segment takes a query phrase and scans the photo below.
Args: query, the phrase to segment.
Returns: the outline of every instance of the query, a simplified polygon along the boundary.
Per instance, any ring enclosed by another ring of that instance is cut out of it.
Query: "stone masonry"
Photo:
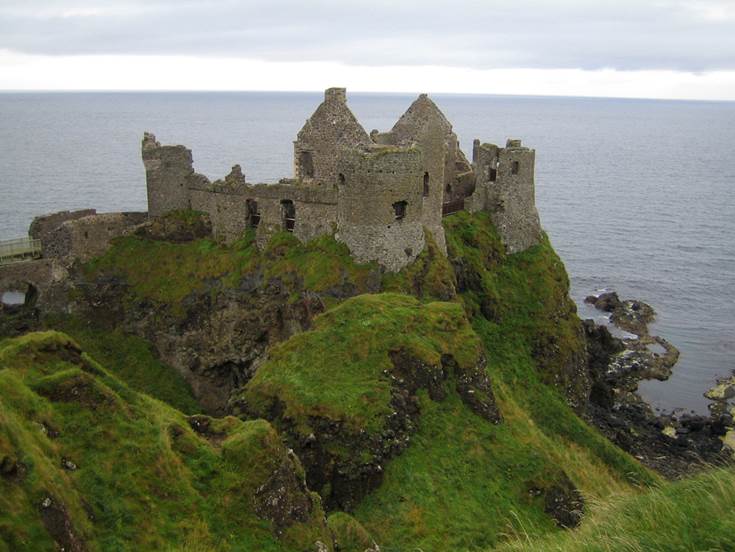
[[[182,146],[161,146],[153,134],[144,133],[142,155],[146,173],[150,217],[156,217],[177,209],[195,209],[209,214],[216,238],[228,244],[240,238],[247,229],[255,229],[258,242],[262,244],[277,231],[288,230],[304,242],[328,233],[346,244],[358,262],[376,261],[389,271],[397,271],[414,260],[425,247],[427,232],[445,252],[442,216],[463,209],[489,212],[510,254],[521,251],[539,242],[542,233],[534,201],[534,150],[522,147],[520,140],[509,140],[505,148],[475,141],[472,164],[464,157],[450,123],[428,96],[422,93],[389,132],[366,132],[347,106],[345,88],[326,89],[324,101],[302,127],[294,143],[294,177],[272,185],[247,183],[239,164],[224,179],[213,182],[194,171],[191,151]]]
[[[388,132],[365,131],[347,106],[345,89],[327,89],[323,102],[300,130],[294,142],[294,177],[275,184],[248,184],[241,166],[235,165],[227,176],[213,182],[194,171],[191,151],[183,146],[160,145],[153,134],[144,133],[142,155],[146,173],[149,213],[97,213],[92,209],[56,213],[35,218],[29,230],[30,236],[41,240],[43,260],[0,267],[0,291],[32,287],[39,303],[51,304],[69,266],[102,255],[114,238],[130,234],[145,221],[176,210],[193,209],[209,214],[215,238],[227,244],[240,239],[246,230],[255,230],[257,242],[262,246],[276,231],[290,231],[303,243],[323,235],[331,235],[348,246],[353,256],[360,262],[375,261],[389,271],[397,271],[411,262],[423,251],[429,234],[442,251],[447,251],[441,217],[459,210],[488,211],[509,253],[520,252],[538,243],[542,235],[534,197],[535,150],[523,147],[520,140],[509,139],[505,148],[475,140],[471,164],[465,158],[451,124],[428,96],[422,93]]]

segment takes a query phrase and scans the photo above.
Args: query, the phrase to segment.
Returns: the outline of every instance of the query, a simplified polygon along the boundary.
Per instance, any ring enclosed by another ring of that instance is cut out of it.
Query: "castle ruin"
[[[0,295],[7,290],[32,289],[31,296],[46,303],[53,302],[57,285],[68,277],[68,268],[76,261],[84,262],[104,253],[114,238],[134,233],[139,226],[174,210],[193,209],[209,215],[215,239],[228,244],[240,239],[247,230],[255,231],[257,243],[262,246],[275,232],[291,231],[302,243],[327,234],[346,244],[357,262],[376,262],[389,271],[397,271],[412,262],[424,249],[429,235],[443,252],[447,252],[441,217],[461,210],[489,212],[509,253],[520,252],[537,243],[542,235],[534,198],[534,150],[522,146],[520,140],[508,140],[505,148],[475,140],[471,164],[465,157],[450,123],[427,95],[421,94],[388,132],[366,132],[347,106],[344,88],[327,89],[323,102],[306,122],[294,141],[294,176],[274,184],[249,184],[239,164],[227,176],[214,182],[194,171],[191,151],[183,146],[161,146],[153,134],[145,133],[141,147],[147,182],[148,213],[98,213],[92,209],[55,213],[35,218],[29,230],[29,237],[5,242],[8,255],[0,258]]]
[[[294,176],[274,184],[248,184],[240,166],[236,164],[229,175],[214,182],[194,171],[191,151],[182,146],[161,146],[153,134],[145,133],[141,146],[146,173],[149,217],[157,217],[177,209],[193,209],[209,214],[216,239],[229,243],[239,239],[247,229],[254,229],[260,245],[276,232],[287,230],[304,242],[328,233],[347,245],[358,262],[375,261],[388,270],[395,272],[413,261],[424,249],[428,233],[442,251],[447,251],[441,217],[460,210],[489,212],[509,253],[519,252],[539,242],[541,230],[534,197],[535,151],[522,146],[520,140],[508,140],[505,148],[475,140],[471,164],[463,154],[451,124],[428,96],[422,93],[389,131],[367,133],[347,106],[345,88],[329,88],[323,101],[299,132],[294,143]]]

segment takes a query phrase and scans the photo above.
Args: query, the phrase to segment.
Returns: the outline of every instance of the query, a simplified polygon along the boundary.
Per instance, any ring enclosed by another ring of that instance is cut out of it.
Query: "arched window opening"
[[[26,283],[17,283],[0,291],[0,304],[5,307],[14,308],[25,306],[30,307],[34,306],[38,297],[38,291],[32,284]]]
[[[425,171],[423,178],[423,197],[428,197],[429,195],[429,184],[430,180],[429,173]]]
[[[406,213],[407,205],[407,201],[401,201],[393,203],[393,207],[396,221],[404,220]]]
[[[258,206],[257,201],[252,199],[246,200],[247,222],[247,227],[250,228],[257,229],[261,218],[260,214],[258,210]]]
[[[284,229],[290,232],[294,232],[295,222],[295,206],[292,200],[282,200],[281,203],[282,221]]]

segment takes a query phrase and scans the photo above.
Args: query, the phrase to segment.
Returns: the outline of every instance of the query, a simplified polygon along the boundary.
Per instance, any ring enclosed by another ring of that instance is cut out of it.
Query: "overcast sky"
[[[735,100],[735,0],[559,0],[547,3],[536,0],[403,0],[299,0],[240,1],[228,0],[108,0],[104,1],[0,0],[0,89],[140,89],[315,90],[332,85],[345,85],[353,90],[541,94],[724,99]]]

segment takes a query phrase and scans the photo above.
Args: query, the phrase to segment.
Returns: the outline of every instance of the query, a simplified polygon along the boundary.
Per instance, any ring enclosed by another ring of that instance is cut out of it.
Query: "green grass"
[[[390,352],[403,348],[428,364],[438,365],[442,354],[452,354],[463,369],[475,365],[483,351],[503,422],[496,426],[473,414],[447,382],[447,398],[437,403],[421,392],[418,428],[405,452],[384,465],[384,481],[353,511],[353,518],[335,512],[329,525],[351,543],[371,534],[385,551],[476,550],[551,534],[552,541],[562,533],[544,512],[543,499],[529,494],[529,488],[545,488],[568,476],[585,496],[593,521],[611,496],[634,496],[660,480],[586,424],[573,412],[587,388],[583,365],[584,343],[564,267],[547,240],[523,253],[507,256],[488,215],[459,213],[445,219],[450,264],[431,242],[416,262],[398,274],[380,276],[375,265],[355,265],[344,245],[327,236],[302,245],[290,233],[277,234],[262,251],[256,248],[251,234],[229,247],[205,240],[177,244],[134,237],[120,238],[105,255],[86,266],[88,277],[117,276],[130,284],[127,300],[176,311],[191,293],[217,293],[257,274],[265,281],[277,279],[296,297],[305,290],[319,293],[330,309],[315,319],[312,328],[270,348],[267,359],[242,393],[248,408],[266,417],[284,406],[280,421],[305,436],[312,432],[315,417],[340,421],[347,432],[381,432],[390,409]],[[71,324],[68,330],[130,387],[107,375],[115,429],[105,429],[125,455],[128,433],[131,446],[144,447],[150,438],[160,448],[166,472],[188,489],[179,497],[198,517],[185,517],[193,528],[186,537],[178,534],[165,507],[147,523],[158,524],[149,531],[190,549],[210,542],[222,547],[226,535],[265,539],[266,530],[251,519],[236,519],[230,509],[248,511],[243,496],[232,497],[242,476],[257,472],[258,452],[235,447],[240,438],[228,439],[234,450],[228,455],[188,432],[180,450],[173,449],[161,428],[182,414],[137,392],[143,391],[184,409],[191,408],[182,386],[166,390],[166,372],[141,344],[122,334],[107,334]],[[136,464],[137,476],[126,472],[132,491],[126,523],[147,515],[138,502],[151,492],[134,490],[156,479]],[[118,410],[133,411],[142,403],[154,413],[147,435],[119,429]],[[81,385],[79,368],[61,365],[46,375],[57,379],[23,383],[36,397],[44,385],[58,390],[66,380]],[[117,493],[126,501],[127,491],[104,477],[94,490],[117,505]],[[274,451],[281,444],[270,426],[258,426]],[[315,524],[304,524],[299,531],[313,539]],[[348,456],[358,454],[345,448],[328,452]],[[379,288],[391,293],[364,294]],[[363,294],[343,301],[345,295]]]
[[[529,496],[530,487],[546,488],[568,476],[588,499],[599,500],[615,494],[637,492],[638,486],[657,483],[657,478],[580,419],[566,401],[564,392],[573,397],[584,393],[584,382],[577,381],[585,347],[573,303],[568,296],[568,280],[563,266],[547,241],[521,254],[507,256],[488,216],[462,213],[445,219],[450,258],[461,272],[456,279],[465,285],[458,302],[430,302],[433,293],[417,293],[427,274],[447,274],[449,266],[434,271],[429,251],[400,274],[383,277],[384,287],[404,294],[363,295],[347,300],[315,319],[314,328],[270,349],[268,359],[245,389],[245,403],[263,416],[278,410],[276,402],[285,407],[280,419],[306,437],[312,430],[312,419],[325,418],[341,421],[349,431],[379,432],[390,409],[389,351],[404,347],[429,364],[436,364],[442,352],[456,355],[466,364],[476,362],[481,348],[486,351],[489,373],[504,420],[496,426],[474,415],[453,390],[442,403],[422,395],[418,429],[406,451],[386,464],[383,483],[356,508],[354,516],[385,550],[475,550],[513,540],[522,535],[539,536],[559,530],[544,511],[543,498]],[[425,303],[404,293],[416,293]],[[438,281],[453,281],[443,276]]]
[[[469,369],[477,363],[481,352],[479,341],[469,325],[460,304],[438,302],[423,304],[413,297],[395,294],[367,294],[349,299],[316,318],[312,330],[294,336],[287,341],[270,349],[268,361],[261,366],[246,387],[243,396],[249,407],[265,416],[276,400],[285,404],[285,418],[295,422],[303,434],[310,434],[309,417],[316,416],[342,421],[353,431],[379,432],[383,428],[386,415],[391,412],[390,395],[392,364],[388,353],[402,349],[431,365],[439,365],[442,354],[453,354],[461,369]]]
[[[328,516],[328,525],[333,534],[336,543],[340,552],[364,552],[374,546],[374,542],[372,538],[364,528],[356,520],[346,513],[341,512],[337,512]]]
[[[94,327],[78,318],[70,317],[55,317],[46,321],[47,325],[68,334],[87,352],[106,367],[109,371],[136,391],[145,393],[170,405],[186,414],[192,414],[202,411],[194,396],[190,387],[179,372],[159,360],[148,341],[117,329],[111,330],[104,330]]]
[[[539,245],[519,254],[506,256],[488,215],[460,213],[445,219],[450,259],[459,260],[477,276],[478,288],[464,292],[461,296],[472,319],[474,328],[488,351],[488,371],[494,380],[502,383],[509,394],[531,417],[544,432],[591,451],[602,461],[635,485],[655,483],[658,479],[574,414],[561,393],[575,398],[584,394],[584,372],[580,374],[575,367],[584,359],[584,344],[575,307],[568,295],[569,285],[564,267],[546,238]],[[481,314],[483,302],[492,314],[489,319]]]
[[[382,280],[383,291],[413,295],[424,300],[436,300],[445,301],[454,299],[456,295],[454,274],[446,256],[439,249],[428,230],[425,234],[427,246],[413,263],[396,273],[384,273]]]
[[[366,292],[380,284],[380,277],[376,264],[356,264],[345,245],[338,242],[331,236],[322,236],[304,245],[292,234],[284,231],[274,235],[262,251],[256,247],[254,234],[249,230],[242,239],[228,246],[206,239],[179,243],[128,236],[114,240],[112,247],[102,256],[89,262],[85,267],[86,277],[91,280],[101,276],[115,276],[121,278],[130,285],[127,299],[134,303],[149,302],[179,314],[183,314],[182,301],[192,293],[213,293],[238,287],[244,277],[262,275],[264,283],[276,279],[296,294],[301,291],[310,291],[322,294],[328,304],[334,304],[332,297]]]
[[[314,507],[312,519],[290,526],[279,540],[269,522],[255,515],[253,498],[258,488],[288,459],[287,451],[273,428],[263,420],[244,422],[234,418],[212,421],[212,426],[221,433],[216,441],[210,441],[193,432],[184,416],[168,405],[132,390],[79,349],[69,337],[56,332],[43,332],[5,341],[0,352],[0,458],[23,464],[22,476],[0,477],[0,548],[11,550],[51,550],[55,547],[41,520],[39,504],[46,496],[63,505],[74,533],[91,550],[228,550],[299,551],[313,545],[317,538],[330,542],[320,506]],[[73,472],[62,468],[62,457],[79,466]]]
[[[735,550],[735,471],[731,468],[713,470],[686,480],[670,483],[644,494],[636,496],[621,496],[596,506],[594,515],[578,530],[541,539],[527,539],[500,549],[505,551],[562,552],[657,552],[726,551]]]

